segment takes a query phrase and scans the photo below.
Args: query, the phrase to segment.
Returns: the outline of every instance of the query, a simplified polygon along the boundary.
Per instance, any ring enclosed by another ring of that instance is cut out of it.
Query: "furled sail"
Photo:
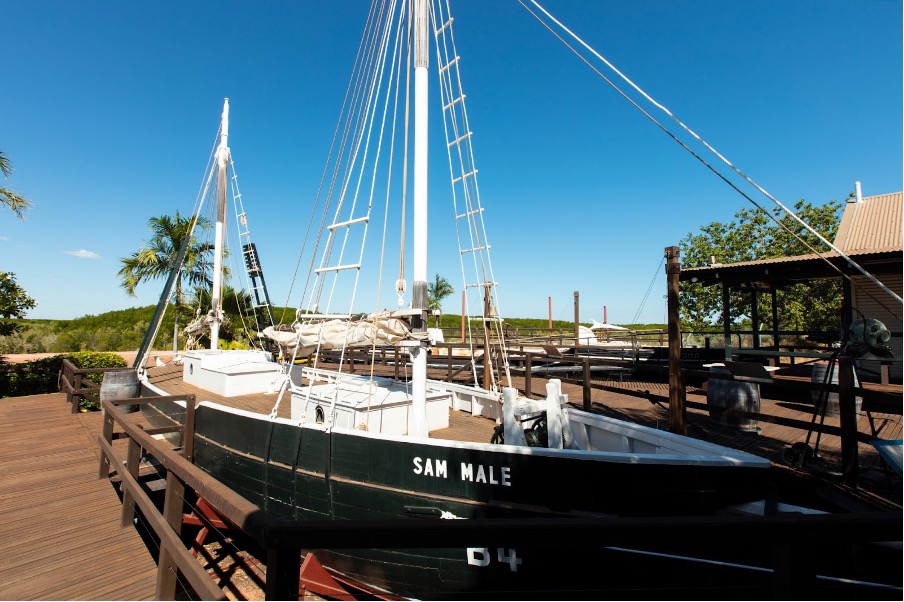
[[[212,309],[202,315],[199,310],[196,316],[183,330],[187,337],[186,349],[197,349],[198,341],[202,335],[210,332],[212,323],[227,324],[226,318],[222,311]]]
[[[404,340],[412,338],[409,325],[402,319],[393,316],[388,311],[369,315],[359,319],[334,319],[318,322],[296,323],[290,331],[280,330],[273,327],[266,327],[263,332],[264,336],[277,343],[285,353],[295,352],[297,356],[303,357],[314,353],[317,349],[324,350],[340,349],[345,346],[380,345],[394,345]]]

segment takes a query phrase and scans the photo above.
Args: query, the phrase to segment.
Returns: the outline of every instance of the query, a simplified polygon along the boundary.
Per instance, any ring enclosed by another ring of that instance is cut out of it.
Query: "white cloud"
[[[77,251],[64,251],[64,253],[70,255],[81,258],[86,259],[98,259],[101,257],[92,251],[82,249]]]
[[[1,235],[0,236],[0,241],[8,241],[9,239],[8,237]]]

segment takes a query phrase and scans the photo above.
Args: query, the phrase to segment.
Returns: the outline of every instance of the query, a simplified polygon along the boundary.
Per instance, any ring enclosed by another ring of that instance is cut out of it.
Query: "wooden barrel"
[[[726,426],[733,427],[745,432],[758,432],[757,420],[752,418],[730,415],[726,413],[727,410],[734,409],[758,413],[760,412],[761,404],[759,386],[754,383],[720,379],[708,379],[707,384],[707,401],[710,416],[716,423]],[[727,368],[715,365],[710,367],[711,373],[730,374]]]
[[[141,389],[140,384],[136,370],[132,369],[105,372],[100,390],[100,401],[109,400],[129,399],[139,397]],[[124,413],[134,412],[138,410],[138,405],[133,405],[129,406],[121,406]]]
[[[819,413],[820,397],[826,398],[825,415],[839,417],[839,398],[838,393],[824,391],[823,386],[827,384],[838,384],[838,366],[836,362],[828,362],[822,361],[814,364],[811,376],[812,387],[811,392],[811,398]],[[862,398],[858,395],[855,399],[856,413],[861,413]],[[853,373],[853,380],[854,386],[861,386],[855,370]]]

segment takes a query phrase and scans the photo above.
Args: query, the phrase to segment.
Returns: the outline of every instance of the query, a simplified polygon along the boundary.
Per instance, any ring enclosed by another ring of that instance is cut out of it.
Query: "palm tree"
[[[24,219],[24,214],[26,210],[30,209],[31,203],[26,199],[17,195],[7,188],[0,186],[0,202],[8,206],[20,219]],[[9,178],[12,172],[12,168],[8,158],[4,155],[3,151],[0,151],[0,169],[5,179]]]
[[[442,310],[441,305],[443,300],[454,293],[454,289],[449,281],[438,274],[436,274],[434,282],[428,284],[428,310],[436,310],[440,313],[435,317],[435,327],[440,327]]]
[[[149,228],[153,235],[145,246],[128,257],[121,259],[122,267],[118,273],[123,287],[130,296],[135,296],[135,288],[143,280],[167,279],[175,267],[182,244],[192,232],[193,218],[183,218],[177,210],[175,216],[164,215],[150,218],[148,222]],[[189,286],[190,290],[211,286],[212,259],[210,256],[214,246],[208,243],[203,243],[192,235],[182,265],[175,282],[174,355],[178,350],[177,344],[179,316],[185,301],[183,290],[183,279]],[[204,230],[210,229],[210,221],[199,216],[196,225]]]

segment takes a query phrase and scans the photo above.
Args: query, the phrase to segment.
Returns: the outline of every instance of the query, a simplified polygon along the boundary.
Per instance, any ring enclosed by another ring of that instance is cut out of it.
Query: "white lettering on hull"
[[[511,487],[511,467],[467,463],[461,462],[460,480],[470,482],[507,487]],[[437,478],[448,478],[447,460],[413,457],[413,474]]]
[[[475,466],[470,463],[461,463],[461,480],[466,481],[494,485],[511,486],[510,471],[510,467],[498,467],[490,465],[486,466],[478,464],[475,471]]]
[[[413,470],[414,474],[434,477],[439,478],[448,478],[447,462],[444,460],[439,460],[423,459],[416,456],[413,460]]]

